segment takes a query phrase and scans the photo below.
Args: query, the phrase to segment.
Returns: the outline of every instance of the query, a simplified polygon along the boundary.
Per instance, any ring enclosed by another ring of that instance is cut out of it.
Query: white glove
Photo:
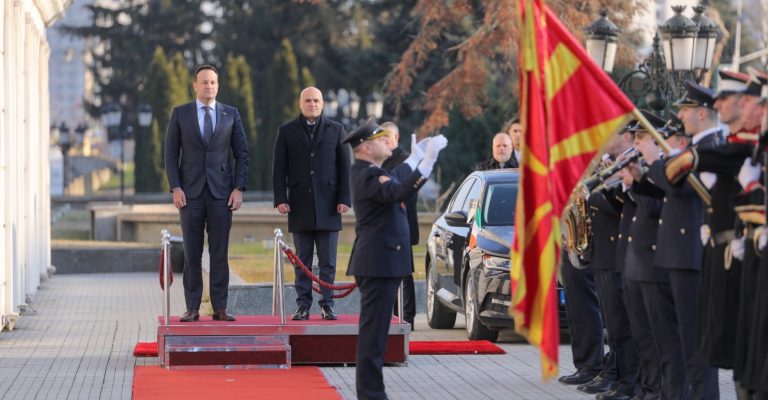
[[[439,135],[431,138],[427,144],[423,160],[418,164],[418,169],[422,176],[426,177],[430,175],[434,165],[441,150],[445,148],[448,142],[444,135]]]
[[[711,230],[709,226],[705,224],[701,226],[700,230],[700,234],[701,240],[703,245],[706,246],[708,242],[711,237]]]
[[[738,238],[731,240],[730,245],[731,253],[734,258],[742,262],[744,258],[744,238]]]
[[[757,181],[760,177],[760,164],[756,165],[752,165],[752,161],[749,156],[744,162],[739,172],[738,176],[738,180],[741,185],[743,189],[746,189],[750,183]]]
[[[415,171],[419,161],[423,159],[426,148],[430,138],[423,139],[417,143],[416,140],[416,135],[412,133],[411,138],[411,153],[407,159],[403,162],[410,166],[412,171]]]
[[[768,243],[768,232],[766,227],[762,227],[759,234],[758,239],[758,250],[761,251],[765,248]]]
[[[701,172],[699,177],[702,183],[708,190],[712,188],[716,182],[717,180],[717,175],[713,173],[709,172]]]

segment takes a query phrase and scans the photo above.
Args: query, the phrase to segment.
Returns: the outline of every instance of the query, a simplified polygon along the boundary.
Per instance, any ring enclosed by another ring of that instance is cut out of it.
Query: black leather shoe
[[[337,320],[338,318],[331,306],[327,305],[325,305],[321,307],[321,316],[323,320]]]
[[[214,311],[212,315],[212,319],[214,320],[227,321],[234,321],[236,320],[235,316],[227,312],[226,309],[219,309]]]
[[[568,385],[579,385],[587,383],[594,379],[596,375],[595,373],[592,373],[585,370],[577,370],[576,372],[570,375],[562,376],[558,378],[558,382]]]
[[[596,394],[606,392],[612,389],[613,380],[606,378],[602,376],[598,375],[588,383],[577,386],[577,390],[590,394]]]
[[[596,400],[631,400],[632,397],[623,393],[619,392],[615,390],[611,390],[606,392],[601,393],[596,396]]]
[[[292,315],[292,320],[308,320],[309,318],[310,312],[309,314],[310,307],[308,306],[304,306],[302,305],[297,308],[296,312]]]
[[[189,322],[198,321],[199,319],[199,312],[196,310],[187,310],[186,312],[182,314],[179,318],[180,322]]]

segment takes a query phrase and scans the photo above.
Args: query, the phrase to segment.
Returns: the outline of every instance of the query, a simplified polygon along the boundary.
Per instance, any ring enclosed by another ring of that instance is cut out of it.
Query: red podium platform
[[[265,367],[290,368],[291,364],[343,364],[355,362],[358,328],[358,315],[340,315],[338,320],[326,321],[317,316],[305,321],[287,320],[285,325],[281,325],[279,317],[262,315],[252,316],[238,315],[235,322],[214,321],[209,317],[201,317],[200,322],[180,323],[177,317],[172,317],[169,325],[164,325],[162,316],[158,317],[159,323],[157,334],[159,357],[163,366],[170,369],[211,368],[258,368]],[[406,363],[408,355],[410,326],[407,322],[399,323],[394,317],[390,329],[385,357],[385,363]]]

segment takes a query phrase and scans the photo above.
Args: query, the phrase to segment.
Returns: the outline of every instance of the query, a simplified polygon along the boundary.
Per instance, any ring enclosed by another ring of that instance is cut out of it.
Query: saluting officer
[[[687,376],[691,390],[690,397],[698,399],[716,399],[719,395],[716,369],[707,366],[702,359],[698,347],[697,310],[703,250],[699,232],[702,225],[703,202],[688,182],[672,185],[666,176],[665,161],[650,154],[644,155],[650,166],[647,176],[648,180],[665,192],[659,227],[654,266],[668,269],[674,302],[686,363]],[[717,115],[713,107],[713,91],[692,81],[685,81],[686,94],[674,104],[680,107],[678,114],[689,137],[670,139],[672,147],[683,151],[689,144],[695,148],[715,147],[721,140],[721,135],[717,127]]]
[[[433,168],[439,153],[448,143],[443,135],[430,138],[426,144],[422,158],[419,162],[419,145],[404,163],[389,173],[380,167],[392,153],[388,145],[388,133],[371,119],[367,123],[348,135],[342,142],[352,145],[355,159],[351,169],[351,188],[356,221],[356,234],[347,275],[353,275],[360,291],[360,314],[356,364],[356,387],[358,399],[386,399],[382,370],[388,333],[397,290],[403,277],[411,273],[411,250],[408,220],[403,203],[424,185]]]
[[[633,339],[637,345],[641,365],[640,382],[643,398],[686,399],[687,385],[685,363],[669,279],[668,270],[653,265],[657,245],[656,241],[663,202],[664,191],[653,185],[647,185],[651,192],[644,192],[636,189],[643,178],[643,171],[637,163],[633,163],[622,172],[627,199],[624,203],[624,219],[628,218],[628,203],[635,202],[635,213],[630,218],[624,274],[625,284],[625,297],[630,318]],[[659,147],[644,127],[638,126],[635,134],[634,147],[643,154],[648,154],[650,158],[659,154]],[[684,135],[684,129],[680,120],[673,115],[671,120],[658,130],[665,138]],[[658,117],[646,114],[646,118],[656,127],[661,121]]]

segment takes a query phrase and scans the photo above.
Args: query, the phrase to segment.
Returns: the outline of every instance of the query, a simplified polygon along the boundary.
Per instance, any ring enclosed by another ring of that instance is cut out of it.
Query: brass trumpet
[[[645,163],[641,153],[637,149],[631,148],[624,154],[624,156],[605,168],[595,172],[592,176],[584,180],[583,184],[586,189],[590,193],[611,188],[621,183],[621,179],[614,176],[617,172],[626,167],[631,163],[640,160],[641,166],[645,168]]]

